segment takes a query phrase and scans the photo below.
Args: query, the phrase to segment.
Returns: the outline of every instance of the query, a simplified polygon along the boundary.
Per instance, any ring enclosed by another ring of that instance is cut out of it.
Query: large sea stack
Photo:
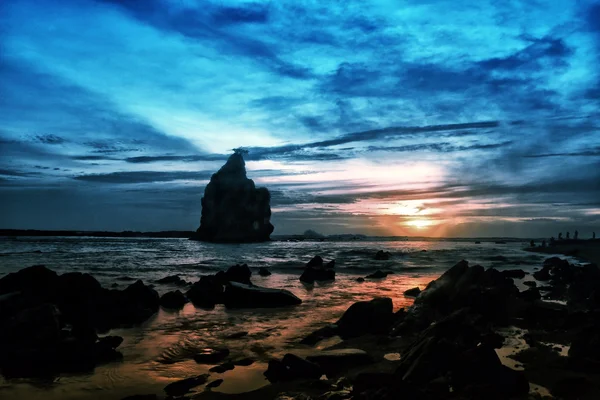
[[[270,221],[271,214],[270,203],[270,194],[267,188],[256,188],[253,180],[247,178],[242,152],[235,151],[217,173],[213,174],[202,199],[202,210],[200,226],[192,239],[214,242],[223,242],[236,243],[269,241],[274,228]]]

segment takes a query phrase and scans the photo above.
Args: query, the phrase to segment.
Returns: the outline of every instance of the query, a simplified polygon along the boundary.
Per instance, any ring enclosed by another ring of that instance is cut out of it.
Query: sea
[[[133,328],[112,330],[109,334],[122,336],[125,340],[119,349],[123,354],[123,361],[98,366],[93,373],[59,376],[45,380],[0,380],[0,399],[85,399],[112,400],[135,394],[161,393],[168,383],[207,372],[212,365],[199,365],[192,360],[193,354],[205,348],[228,347],[233,358],[249,357],[255,360],[254,364],[211,376],[225,380],[220,386],[211,390],[226,393],[239,393],[257,389],[268,384],[263,375],[269,360],[290,352],[300,353],[314,350],[299,344],[300,340],[312,331],[336,321],[352,303],[382,296],[392,298],[395,310],[410,306],[415,299],[403,295],[405,290],[415,287],[423,288],[460,260],[500,269],[522,269],[530,273],[551,255],[527,252],[528,241],[518,239],[494,239],[362,238],[358,240],[282,240],[253,244],[212,244],[184,239],[71,237],[0,237],[0,277],[28,266],[42,264],[59,273],[78,271],[91,274],[105,287],[123,289],[138,279],[153,286],[160,294],[182,288],[155,282],[166,276],[177,275],[189,282],[236,264],[247,264],[253,271],[252,280],[255,285],[290,290],[303,300],[302,304],[292,308],[231,310],[218,305],[214,310],[199,309],[188,303],[181,311],[161,310],[142,325]],[[298,279],[306,263],[317,254],[327,262],[335,259],[336,281],[306,286]],[[379,269],[394,272],[384,279],[355,281]],[[375,260],[375,253],[380,250],[391,252],[390,260]],[[266,267],[273,273],[263,278],[257,274],[258,267]],[[235,339],[226,337],[246,331],[246,336]],[[316,349],[332,344],[322,342]]]

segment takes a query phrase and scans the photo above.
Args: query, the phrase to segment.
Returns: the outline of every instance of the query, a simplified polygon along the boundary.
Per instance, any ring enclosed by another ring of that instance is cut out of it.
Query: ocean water
[[[405,290],[417,286],[421,289],[461,259],[486,267],[493,266],[499,269],[520,268],[531,272],[548,256],[524,251],[525,242],[517,240],[498,243],[483,240],[478,244],[473,240],[386,240],[271,242],[258,244],[228,245],[202,243],[184,239],[19,237],[0,239],[0,277],[30,265],[43,264],[59,273],[75,271],[91,273],[106,287],[114,286],[123,288],[132,283],[124,277],[139,279],[151,285],[161,294],[176,287],[156,283],[156,279],[175,274],[190,282],[198,280],[201,275],[212,273],[238,263],[246,263],[254,270],[262,266],[268,267],[274,275],[261,277],[254,273],[251,280],[257,285],[290,290],[304,301],[297,307],[279,309],[229,310],[219,305],[213,310],[198,309],[189,303],[181,312],[162,310],[139,327],[111,331],[125,339],[120,349],[124,356],[124,361],[100,366],[92,374],[66,375],[47,381],[17,380],[7,381],[0,379],[0,399],[22,398],[51,400],[58,399],[118,399],[127,395],[143,393],[162,393],[162,388],[172,381],[207,372],[211,365],[198,365],[190,357],[200,349],[222,346],[229,347],[233,358],[251,357],[257,361],[249,367],[238,367],[223,374],[212,374],[211,379],[224,378],[224,383],[213,391],[236,393],[255,389],[268,384],[262,375],[269,359],[291,352],[301,353],[312,350],[297,343],[308,333],[336,320],[354,302],[380,296],[392,297],[395,309],[411,306],[413,299],[402,295]],[[303,267],[315,255],[320,255],[326,261],[336,259],[336,278],[335,282],[305,286],[298,279]],[[378,269],[394,271],[386,279],[359,283],[355,280]],[[373,257],[379,249],[393,253],[389,261],[377,261]],[[249,332],[247,336],[234,340],[225,337],[241,331]]]

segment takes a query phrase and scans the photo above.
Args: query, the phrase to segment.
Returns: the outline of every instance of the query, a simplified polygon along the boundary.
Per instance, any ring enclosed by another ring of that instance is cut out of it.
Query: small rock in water
[[[376,298],[370,301],[362,301],[352,304],[345,312],[337,323],[337,333],[343,338],[347,338],[356,337],[368,333],[382,333],[386,331],[393,321],[394,316],[393,311],[393,304],[391,298]]]
[[[202,352],[195,355],[194,358],[195,361],[200,364],[214,364],[219,362],[226,358],[230,353],[229,349],[225,348],[221,348],[219,349],[206,349]]]
[[[234,360],[233,363],[236,366],[247,366],[252,365],[255,361],[251,358],[241,358],[243,359]]]
[[[323,260],[320,256],[316,255],[318,256],[313,257],[306,265],[307,268],[311,268],[309,267],[316,268],[322,268],[323,266],[324,261]]]
[[[414,287],[416,288],[412,288],[405,291],[404,294],[405,296],[414,297],[418,297],[421,292],[420,288],[418,287]]]
[[[507,270],[501,271],[504,276],[510,278],[522,279],[525,277],[526,273],[521,269],[514,269],[512,270]]]
[[[163,390],[170,396],[182,396],[186,394],[193,388],[201,385],[207,382],[210,375],[208,374],[203,374],[195,377],[189,378],[174,382],[166,386]]]
[[[233,282],[237,282],[245,284],[251,284],[250,278],[252,273],[250,269],[247,264],[239,265],[240,264],[230,267],[225,273],[225,277],[227,281]]]
[[[264,267],[260,267],[259,270],[259,275],[264,277],[266,276],[270,276],[272,274],[268,269]]]
[[[173,309],[179,309],[183,308],[188,301],[181,291],[177,290],[176,291],[166,292],[160,299],[160,305],[163,307]]]
[[[282,360],[271,360],[268,365],[268,369],[264,374],[270,382],[288,381],[298,379],[319,379],[323,373],[320,367],[316,364],[306,360],[293,354],[287,353]]]
[[[207,384],[206,387],[206,388],[211,389],[209,388],[214,388],[220,386],[223,382],[225,380],[221,379],[217,379],[217,380],[212,381]]]
[[[527,286],[534,287],[538,286],[536,285],[538,284],[534,281],[524,281],[523,284]]]
[[[188,283],[184,280],[178,275],[172,275],[156,280],[156,283],[165,284],[174,284],[180,286],[184,286]]]
[[[232,370],[236,367],[235,366],[234,364],[230,362],[227,362],[216,366],[209,369],[210,372],[221,373],[223,373],[227,371]]]
[[[225,337],[228,339],[238,339],[244,337],[248,335],[248,332],[246,331],[242,331],[240,332],[236,332]]]
[[[385,271],[377,270],[377,271],[373,273],[366,276],[365,278],[368,279],[382,279],[387,277],[387,275],[392,273],[394,272],[389,271]]]
[[[380,250],[376,253],[375,258],[375,260],[389,260],[391,253],[386,251]]]
[[[360,283],[364,282],[365,280],[366,279],[362,277],[358,277],[357,279],[356,277],[356,281]]]
[[[313,332],[301,340],[300,344],[313,345],[324,339],[332,337],[338,334],[338,327],[334,324],[330,324]]]
[[[289,291],[282,289],[273,289],[247,285],[235,282],[230,282],[227,286],[224,295],[224,303],[227,308],[267,308],[291,306],[301,304],[302,300]]]

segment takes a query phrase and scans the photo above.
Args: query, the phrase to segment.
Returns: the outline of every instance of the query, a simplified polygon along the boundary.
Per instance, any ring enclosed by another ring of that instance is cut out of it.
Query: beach
[[[402,352],[409,344],[402,337],[383,342],[372,335],[343,339],[335,335],[311,345],[300,343],[311,333],[337,321],[353,303],[384,297],[390,298],[395,315],[412,306],[415,297],[403,294],[407,290],[417,287],[422,290],[462,259],[501,271],[521,270],[528,275],[514,280],[516,287],[525,292],[533,274],[540,269],[548,255],[526,252],[524,241],[438,240],[286,241],[241,245],[214,245],[178,239],[84,238],[8,238],[0,243],[0,278],[30,265],[43,264],[60,274],[75,272],[90,273],[104,287],[122,291],[138,279],[153,287],[159,295],[176,290],[187,291],[190,285],[178,283],[157,283],[163,278],[175,275],[190,283],[239,263],[247,263],[252,273],[251,282],[257,286],[287,290],[303,301],[300,305],[280,308],[229,308],[219,304],[208,310],[188,303],[179,311],[162,307],[143,322],[127,328],[113,328],[99,335],[121,336],[124,340],[117,350],[123,355],[121,360],[96,365],[91,373],[60,373],[42,380],[23,377],[1,380],[0,398],[55,399],[119,399],[142,393],[164,398],[164,388],[171,383],[208,373],[211,380],[224,379],[220,386],[208,390],[201,384],[188,394],[202,398],[219,398],[226,395],[238,395],[242,398],[277,398],[278,393],[302,388],[303,383],[271,382],[264,377],[273,359],[281,359],[289,353],[305,357],[332,346],[362,348],[379,359],[376,370],[390,373],[396,369]],[[252,359],[252,363],[218,373],[208,371],[220,363],[201,364],[194,361],[194,355],[204,350],[227,347],[230,360]],[[307,285],[298,279],[314,255],[320,255],[326,262],[335,259],[335,280]],[[505,330],[511,342],[520,343],[525,332],[521,329]],[[516,353],[516,346],[505,346],[501,360],[513,366],[517,363],[505,355]],[[357,280],[378,271],[391,271],[385,278]],[[389,252],[389,260],[376,260],[377,251]],[[271,275],[259,276],[259,267],[267,267]],[[548,391],[542,387],[532,389],[532,393]],[[569,262],[579,264],[578,258],[568,257]],[[351,373],[355,377],[361,368]]]

